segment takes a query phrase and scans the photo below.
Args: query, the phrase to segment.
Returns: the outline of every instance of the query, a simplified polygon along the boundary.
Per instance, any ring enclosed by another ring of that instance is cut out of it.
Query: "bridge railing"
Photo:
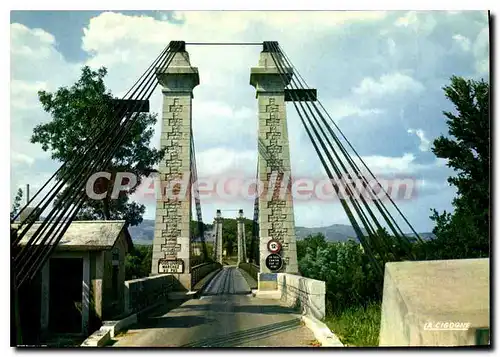
[[[260,268],[258,265],[251,263],[240,263],[238,267],[243,270],[247,272],[255,281],[258,281],[258,273],[260,272]]]
[[[191,286],[194,288],[196,284],[210,273],[218,269],[219,269],[223,268],[221,264],[217,262],[209,262],[200,264],[197,265],[192,267],[191,270]]]

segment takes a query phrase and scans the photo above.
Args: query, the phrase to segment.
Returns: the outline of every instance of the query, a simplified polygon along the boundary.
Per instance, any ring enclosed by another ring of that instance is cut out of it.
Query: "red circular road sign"
[[[269,241],[267,245],[268,250],[272,253],[276,253],[280,252],[280,251],[282,247],[279,241],[273,239]]]

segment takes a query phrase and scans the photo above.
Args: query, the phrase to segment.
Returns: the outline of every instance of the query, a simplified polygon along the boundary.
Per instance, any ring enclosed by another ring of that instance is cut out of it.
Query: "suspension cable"
[[[69,226],[72,220],[85,201],[85,195],[82,189],[86,181],[85,179],[80,185],[77,185],[77,189],[72,191],[76,193],[70,196],[63,206],[60,200],[49,216],[51,216],[57,211],[63,211],[56,220],[47,234],[34,249],[38,253],[42,245],[42,252],[36,257],[35,253],[30,254],[30,258],[34,256],[35,262],[30,261],[34,259],[28,259],[26,263],[21,268],[21,272],[18,277],[20,284],[28,277],[30,272],[35,273],[40,268],[51,253]],[[89,168],[84,176],[88,180],[93,170],[106,167],[112,159],[114,154],[125,138],[131,127],[139,116],[140,108],[145,104],[139,100],[134,107],[131,115],[126,115],[125,119],[116,123],[115,127],[121,125],[118,135],[118,141],[109,140],[104,150],[101,150],[95,161]],[[165,68],[169,64],[180,45],[172,42],[169,46],[169,51],[163,51],[169,55],[163,59],[160,69]],[[47,238],[54,230],[63,217],[66,212],[74,203],[74,208],[72,212],[65,220],[67,223],[60,226],[53,238],[47,242]],[[157,82],[146,85],[146,90],[141,97],[149,97],[158,83]],[[52,219],[45,219],[41,226],[37,231],[30,241],[36,240],[37,232],[40,233],[40,228],[47,225]],[[28,271],[22,274],[28,264],[27,262],[34,263]],[[104,159],[104,164],[98,165]],[[156,71],[154,67],[150,73]],[[105,155],[106,151],[110,154]],[[66,195],[70,190],[67,190]]]
[[[325,119],[313,101],[311,101],[312,106],[315,108],[323,123],[333,138],[337,145],[355,173],[355,176],[361,179],[365,190],[369,187],[368,193],[370,194],[371,198],[401,246],[403,247],[409,257],[414,259],[414,255],[411,251],[411,245],[406,235],[405,235],[385,206],[377,197],[373,187],[370,186],[365,176],[363,175],[342,144],[333,132],[331,127],[327,124]],[[395,254],[393,245],[389,240],[391,239],[383,234],[381,238],[384,245]],[[374,216],[369,206],[366,205],[363,195],[360,195],[361,199],[365,205],[370,215],[379,229],[381,230],[382,228]],[[291,68],[294,68],[299,77],[299,83],[302,76],[298,73],[293,65],[287,60],[286,60]],[[370,172],[373,177],[379,186],[383,189],[376,177]],[[391,201],[395,206],[395,204],[384,189],[383,192]],[[312,114],[312,111],[307,102],[305,103]],[[310,100],[310,93],[306,92]],[[285,57],[280,50],[280,55],[281,53],[284,59]],[[363,160],[359,158],[363,163],[366,166]],[[341,160],[338,161],[343,165]],[[299,86],[303,89],[302,85]]]
[[[292,101],[306,131],[325,169],[330,180],[334,180],[333,176],[326,162],[317,145],[316,141],[313,137],[309,128],[311,126],[322,148],[326,153],[335,171],[338,173],[338,170],[336,166],[332,161],[332,159],[325,147],[323,140],[319,137],[318,133],[310,120],[309,120],[309,126],[305,122],[301,112],[297,106],[296,101],[299,101],[298,98],[292,100]],[[378,262],[375,258],[370,245],[365,240],[364,236],[347,203],[344,199],[340,198],[338,185],[333,187],[336,191],[342,205],[351,223],[357,234],[358,238],[367,252],[368,255],[378,274],[383,276],[383,271]],[[277,68],[280,76],[285,87],[289,84],[287,78],[287,74],[276,57],[278,56],[275,48],[271,48],[270,53],[275,65]],[[292,92],[292,97],[295,97],[295,93]]]
[[[339,132],[348,145],[371,176],[377,183],[379,187],[390,201],[397,211],[414,234],[417,240],[421,243],[423,243],[421,238],[393,200],[364,161],[344,134],[340,128],[330,115],[323,105],[319,99],[317,99],[318,104],[323,110],[331,122]],[[280,53],[285,59],[297,75],[299,79],[303,81],[306,87],[309,87],[305,81],[296,68],[290,61],[288,57],[280,47]],[[395,227],[399,228],[391,215],[389,215],[393,222]],[[401,236],[405,236],[403,232],[399,229],[399,233]],[[399,236],[397,233],[395,236]],[[313,101],[313,106],[315,106]],[[316,108],[318,112],[320,111]]]

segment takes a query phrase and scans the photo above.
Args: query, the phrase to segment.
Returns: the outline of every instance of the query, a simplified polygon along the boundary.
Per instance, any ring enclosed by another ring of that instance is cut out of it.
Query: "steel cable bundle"
[[[183,43],[178,41],[172,41],[153,62],[146,71],[125,95],[123,99],[135,101],[132,108],[126,108],[124,101],[116,109],[111,117],[97,117],[95,126],[88,131],[99,129],[87,147],[83,148],[74,156],[73,160],[66,161],[30,200],[27,207],[51,181],[56,179],[56,183],[36,206],[26,219],[18,225],[17,232],[11,233],[12,263],[12,268],[15,274],[14,283],[16,288],[22,285],[25,281],[34,277],[50,256],[87,198],[83,189],[91,175],[105,169],[123,142],[128,132],[139,116],[139,112],[159,84],[155,74],[159,71],[163,71],[168,67],[176,53],[183,50]],[[41,214],[64,188],[65,189],[44,220],[35,231],[25,245],[21,246],[20,242]],[[11,220],[11,224],[19,217],[24,208]],[[106,110],[101,108],[99,114]]]
[[[350,143],[319,101],[318,107],[307,86],[298,72],[276,42],[267,42],[266,45],[278,71],[283,84],[288,90],[292,102],[320,160],[332,184],[364,250],[379,275],[383,275],[383,268],[376,256],[377,254],[384,265],[387,261],[400,260],[410,260],[415,259],[410,242],[378,195],[338,137],[320,109],[320,107],[356,155],[358,160],[365,168],[389,200],[414,234],[418,242],[423,242],[419,236],[394,202]],[[380,222],[385,222],[396,239],[395,243],[390,237],[379,233],[384,229]],[[369,199],[376,205],[374,210],[359,189],[364,189],[369,195]],[[342,178],[357,178],[361,186],[348,181],[344,182]],[[340,195],[340,181],[346,190],[347,198]],[[307,96],[306,100],[299,98],[297,91],[302,90]],[[360,222],[367,234],[367,238],[362,232]],[[297,77],[290,75],[292,70]],[[359,195],[359,200],[354,197]]]

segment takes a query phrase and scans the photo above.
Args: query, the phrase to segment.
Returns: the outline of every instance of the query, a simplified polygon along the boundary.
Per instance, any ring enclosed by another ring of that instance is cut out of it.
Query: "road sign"
[[[267,245],[268,250],[272,253],[279,253],[281,250],[281,245],[279,241],[273,239],[269,241]]]
[[[181,260],[170,260],[160,259],[159,262],[159,270],[158,268],[159,273],[168,273],[172,274],[181,273],[181,275],[184,271],[184,262]]]
[[[270,254],[266,259],[266,266],[269,270],[274,271],[276,271],[281,269],[283,265],[283,261],[281,256],[277,254]]]

